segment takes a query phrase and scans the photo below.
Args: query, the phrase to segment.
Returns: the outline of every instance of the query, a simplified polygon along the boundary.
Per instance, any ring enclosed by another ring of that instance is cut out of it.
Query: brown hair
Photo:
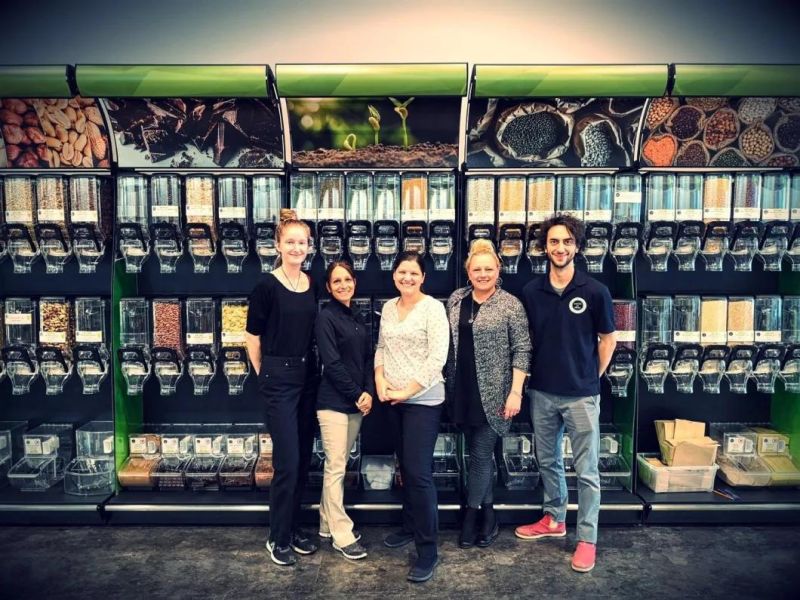
[[[282,208],[280,211],[280,221],[276,229],[276,241],[280,241],[284,231],[287,228],[296,225],[303,228],[308,238],[312,238],[310,228],[308,224],[298,218],[295,209]]]
[[[582,221],[569,214],[562,213],[558,213],[543,222],[536,236],[536,248],[542,251],[546,250],[549,231],[551,228],[560,225],[565,227],[575,240],[577,250],[582,251],[585,245],[585,226]]]
[[[330,286],[330,281],[333,271],[338,267],[340,267],[347,271],[354,281],[356,280],[356,276],[353,268],[349,262],[345,260],[336,260],[329,265],[326,270],[326,284]]]
[[[469,250],[468,256],[465,262],[465,268],[468,272],[471,260],[478,255],[489,255],[493,257],[498,268],[501,266],[501,262],[491,241],[486,239],[478,238],[473,241]]]

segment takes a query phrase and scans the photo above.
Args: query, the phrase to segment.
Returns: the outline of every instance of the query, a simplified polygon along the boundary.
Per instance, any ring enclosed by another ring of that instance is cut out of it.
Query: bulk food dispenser
[[[4,307],[5,344],[1,351],[6,374],[11,382],[13,395],[20,395],[28,393],[32,382],[39,374],[39,366],[36,354],[37,336],[36,311],[36,301],[29,298],[5,298]]]
[[[436,271],[447,271],[450,259],[454,251],[456,233],[455,229],[456,217],[456,206],[455,175],[448,173],[430,173],[428,179],[429,188],[428,192],[429,204],[429,236],[430,254]],[[521,241],[524,236],[524,227],[523,225],[518,255],[522,252]]]
[[[633,264],[641,244],[642,230],[641,214],[642,204],[642,177],[637,174],[617,174],[614,178],[614,195],[612,213],[612,221],[614,228],[613,238],[611,244],[611,254],[619,273],[632,273]]]
[[[107,235],[106,229],[110,229],[111,217],[111,207],[109,203],[104,210],[100,179],[93,176],[82,176],[70,176],[70,229],[73,251],[79,266],[79,273],[94,273],[97,265],[104,255],[106,246],[112,240]]]
[[[255,241],[255,250],[260,262],[262,272],[269,272],[273,270],[278,256],[276,245],[276,229],[279,219],[283,193],[283,184],[281,178],[276,176],[254,176],[252,180],[252,236]]]
[[[547,260],[544,250],[537,247],[537,236],[541,223],[550,217],[555,212],[556,200],[556,178],[551,175],[532,175],[528,177],[527,190],[527,220],[528,224],[526,252],[534,274],[542,274],[546,272]]]
[[[73,365],[74,323],[72,304],[64,297],[44,297],[39,300],[39,346],[35,349],[41,375],[45,383],[45,391],[47,395],[55,395],[63,392],[65,382],[72,373]]]
[[[400,250],[401,191],[400,175],[392,173],[377,173],[374,177],[374,192],[375,196],[374,211],[374,226],[373,230],[375,250],[382,271],[391,271],[394,261]]]
[[[402,249],[406,251],[413,251],[424,256],[428,249],[428,207],[429,203],[428,192],[428,176],[423,173],[403,173],[401,177],[401,212],[400,216]]]
[[[182,322],[182,310],[181,301],[176,298],[161,298],[152,300],[153,344],[151,353],[153,370],[159,382],[161,396],[174,394],[178,381],[183,374],[184,344]]]
[[[248,299],[244,297],[240,298],[225,298],[221,300],[221,357],[223,373],[228,381],[229,394],[238,395],[243,393],[244,384],[250,372],[250,367],[245,342],[245,333],[247,315]]]
[[[646,214],[647,224],[645,254],[650,264],[651,270],[655,272],[667,272],[669,259],[673,251],[677,225],[675,221],[675,176],[671,174],[649,174],[647,181],[646,203],[647,209]]]
[[[125,262],[126,272],[131,273],[141,273],[142,265],[149,255],[149,223],[147,179],[140,175],[124,175],[117,178],[117,211],[116,215],[118,242],[118,249]]]
[[[36,185],[37,211],[36,236],[40,251],[46,266],[46,274],[63,272],[64,265],[72,256],[72,249],[68,226],[68,212],[67,187],[63,178],[58,176],[38,176]]]
[[[675,176],[675,202],[676,238],[673,251],[673,255],[677,261],[679,271],[695,271],[697,257],[700,252],[705,231],[705,225],[703,221],[703,196],[702,175],[680,173]]]
[[[469,247],[474,239],[487,239],[493,242],[496,238],[495,231],[495,178],[490,176],[474,176],[467,179],[466,193],[467,213],[467,221],[466,236]]]
[[[80,297],[75,299],[75,340],[76,344],[73,352],[76,370],[82,382],[84,394],[94,394],[99,392],[101,383],[108,374],[110,360],[107,339],[106,312],[106,300],[98,297]]]
[[[186,221],[184,232],[190,254],[192,258],[195,273],[208,273],[211,262],[216,254],[218,238],[215,210],[214,178],[210,176],[202,175],[192,175],[185,178],[185,207]]]
[[[161,273],[175,273],[178,259],[183,255],[183,223],[181,213],[181,183],[179,177],[172,175],[153,175],[150,179],[151,214],[150,235],[154,252],[158,258]]]
[[[701,254],[705,261],[706,271],[722,271],[724,257],[730,251],[732,239],[735,232],[732,220],[732,187],[733,179],[731,175],[723,174],[709,174],[704,177],[703,186],[703,218],[706,230]]]
[[[215,300],[209,297],[202,298],[187,298],[184,303],[185,311],[185,330],[186,368],[193,382],[195,395],[202,395],[207,393],[211,382],[216,372],[217,341],[216,336],[217,323],[216,306]]]
[[[523,254],[526,231],[526,192],[527,182],[525,176],[504,176],[497,179],[498,207],[497,217],[498,235],[498,246],[503,272],[511,274],[517,273],[519,261]]]
[[[588,271],[594,273],[602,273],[606,255],[609,250],[613,234],[612,218],[613,208],[614,182],[612,176],[603,174],[585,176],[585,194],[586,200],[584,216],[586,223],[586,246],[583,251],[583,256],[587,264]]]
[[[295,210],[298,219],[305,221],[309,226],[311,235],[308,241],[308,254],[302,266],[303,271],[310,269],[317,251],[315,240],[317,218],[317,201],[319,190],[316,174],[311,173],[298,173],[292,175],[290,181],[290,207]]]
[[[26,176],[7,176],[3,180],[5,208],[5,232],[7,252],[12,261],[14,274],[31,273],[31,265],[40,254],[35,232],[36,217],[35,210],[34,181],[32,177]]]
[[[359,271],[366,270],[372,249],[372,240],[374,208],[373,204],[375,199],[373,181],[373,175],[366,173],[348,173],[346,179],[346,213],[345,232],[347,253],[351,260],[354,270]]]
[[[217,215],[219,226],[220,247],[229,273],[241,273],[242,265],[249,252],[249,233],[247,209],[248,203],[246,177],[238,175],[220,176],[217,181],[217,194],[218,202]]]
[[[768,173],[763,175],[761,191],[762,212],[761,219],[766,223],[765,230],[759,249],[759,255],[763,262],[765,271],[781,271],[783,259],[787,253],[793,229],[790,219],[790,204],[791,198],[790,191],[792,181],[788,173]]]
[[[318,174],[319,194],[317,208],[317,236],[319,252],[323,259],[325,268],[333,262],[341,258],[344,250],[345,189],[345,176],[341,173],[322,172]]]
[[[120,329],[120,347],[116,353],[120,362],[121,370],[127,386],[127,393],[131,395],[142,393],[144,384],[151,375],[150,346],[150,331],[149,308],[147,299],[140,298],[121,298],[119,307]]]

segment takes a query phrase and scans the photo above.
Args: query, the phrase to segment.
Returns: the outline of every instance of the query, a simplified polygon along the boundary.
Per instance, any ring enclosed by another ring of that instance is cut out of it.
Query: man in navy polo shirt
[[[522,292],[528,318],[533,348],[531,374],[528,386],[531,399],[536,452],[544,488],[544,517],[536,523],[517,527],[516,536],[527,540],[566,536],[565,521],[568,499],[561,445],[565,428],[569,435],[577,478],[579,509],[577,519],[577,546],[572,559],[572,568],[582,573],[594,568],[600,498],[598,462],[599,444],[600,377],[609,364],[616,342],[612,300],[608,287],[574,268],[574,258],[585,242],[584,224],[570,215],[557,214],[542,225],[536,243],[547,255],[550,267],[548,273],[529,282]]]

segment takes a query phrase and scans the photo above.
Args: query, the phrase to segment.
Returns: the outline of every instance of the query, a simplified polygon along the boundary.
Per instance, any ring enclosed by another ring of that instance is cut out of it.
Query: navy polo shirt
[[[600,394],[598,343],[597,335],[615,332],[612,298],[608,288],[583,272],[575,270],[573,278],[560,296],[551,286],[548,273],[538,277],[527,284],[522,293],[529,323],[533,353],[529,387],[535,390],[565,396],[589,396]]]

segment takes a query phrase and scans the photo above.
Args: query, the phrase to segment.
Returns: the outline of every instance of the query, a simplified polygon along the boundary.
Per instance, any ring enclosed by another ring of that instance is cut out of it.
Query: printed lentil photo
[[[344,167],[367,168],[395,167],[400,168],[437,168],[456,167],[458,162],[458,142],[461,98],[408,97],[390,98],[314,98],[292,99],[287,101],[288,113],[292,135],[292,160],[295,165],[328,168]]]
[[[794,167],[800,165],[800,98],[748,97],[701,97],[679,98],[662,97],[651,100],[646,113],[642,138],[641,161],[643,165],[655,167],[705,167],[728,168],[761,167]]]
[[[470,106],[468,129],[467,166],[472,168],[554,167],[559,168],[626,167],[632,165],[636,133],[645,102],[645,98],[564,98],[524,100],[505,98],[474,100]]]

